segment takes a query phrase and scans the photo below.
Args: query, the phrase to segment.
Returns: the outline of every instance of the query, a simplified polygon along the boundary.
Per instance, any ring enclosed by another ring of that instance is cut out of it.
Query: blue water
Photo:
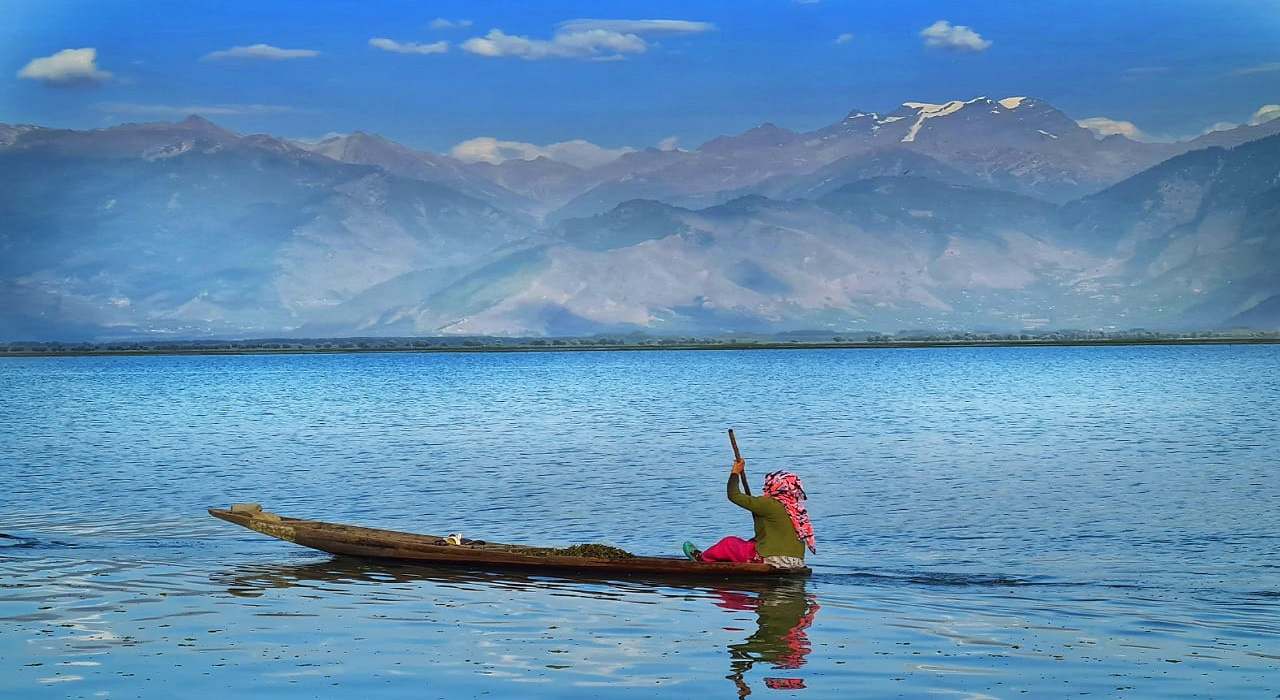
[[[621,352],[0,358],[0,462],[6,477],[0,500],[0,596],[0,694],[15,697],[181,697],[182,683],[198,683],[203,692],[278,697],[742,697],[744,687],[766,697],[1056,697],[1263,698],[1280,696],[1280,427],[1280,345]],[[725,429],[734,427],[756,489],[766,471],[785,467],[803,476],[819,546],[810,580],[796,586],[650,580],[600,580],[455,572],[330,557],[216,521],[204,509],[250,500],[285,515],[420,532],[549,545],[604,542],[645,554],[677,554],[679,543],[749,532],[749,517],[722,497],[731,457]]]

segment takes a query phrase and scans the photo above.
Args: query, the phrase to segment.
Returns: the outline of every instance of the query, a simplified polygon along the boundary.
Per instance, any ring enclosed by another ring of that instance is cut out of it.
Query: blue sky
[[[853,108],[887,113],[901,103],[1029,96],[1045,99],[1077,120],[1098,119],[1142,138],[1162,140],[1195,136],[1215,125],[1240,124],[1279,113],[1280,69],[1280,3],[1275,0],[969,0],[744,0],[717,2],[613,1],[325,2],[272,1],[3,0],[8,19],[0,31],[0,122],[89,129],[131,121],[176,120],[193,110],[235,131],[307,139],[362,129],[426,151],[490,157],[506,141],[505,153],[556,152],[552,145],[586,141],[560,150],[580,157],[664,144],[691,149],[707,139],[767,123],[808,131],[837,121]]]

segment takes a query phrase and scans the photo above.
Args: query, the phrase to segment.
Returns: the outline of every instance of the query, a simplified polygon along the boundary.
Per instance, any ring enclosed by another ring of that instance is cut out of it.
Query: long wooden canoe
[[[285,517],[263,512],[238,512],[210,508],[209,513],[215,517],[288,542],[335,554],[480,569],[537,569],[588,572],[600,574],[651,574],[724,577],[724,578],[803,575],[811,572],[810,568],[781,569],[760,563],[697,562],[683,558],[637,556],[625,558],[610,558],[548,554],[548,548],[492,543],[449,544],[443,537]]]

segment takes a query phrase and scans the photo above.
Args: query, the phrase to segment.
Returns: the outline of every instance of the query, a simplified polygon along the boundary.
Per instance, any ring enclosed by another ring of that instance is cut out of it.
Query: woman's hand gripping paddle
[[[733,429],[729,429],[728,432],[730,441],[734,451],[735,457],[735,463],[743,461],[737,444]],[[752,494],[745,474],[745,470],[737,472],[743,489],[745,494],[749,496]]]

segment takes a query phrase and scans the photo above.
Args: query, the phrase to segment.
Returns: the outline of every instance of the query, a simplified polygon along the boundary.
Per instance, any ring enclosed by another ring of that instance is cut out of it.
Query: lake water
[[[0,358],[0,534],[0,696],[16,698],[323,697],[436,698],[614,697],[907,698],[1273,698],[1280,697],[1280,345],[620,352]],[[677,554],[681,542],[750,532],[750,518],[722,495],[732,455],[725,430],[734,427],[755,489],[766,471],[787,467],[804,478],[819,545],[809,580],[786,584],[584,579],[440,570],[332,557],[217,521],[204,510],[250,500],[287,516],[548,546],[602,541],[641,554]]]

